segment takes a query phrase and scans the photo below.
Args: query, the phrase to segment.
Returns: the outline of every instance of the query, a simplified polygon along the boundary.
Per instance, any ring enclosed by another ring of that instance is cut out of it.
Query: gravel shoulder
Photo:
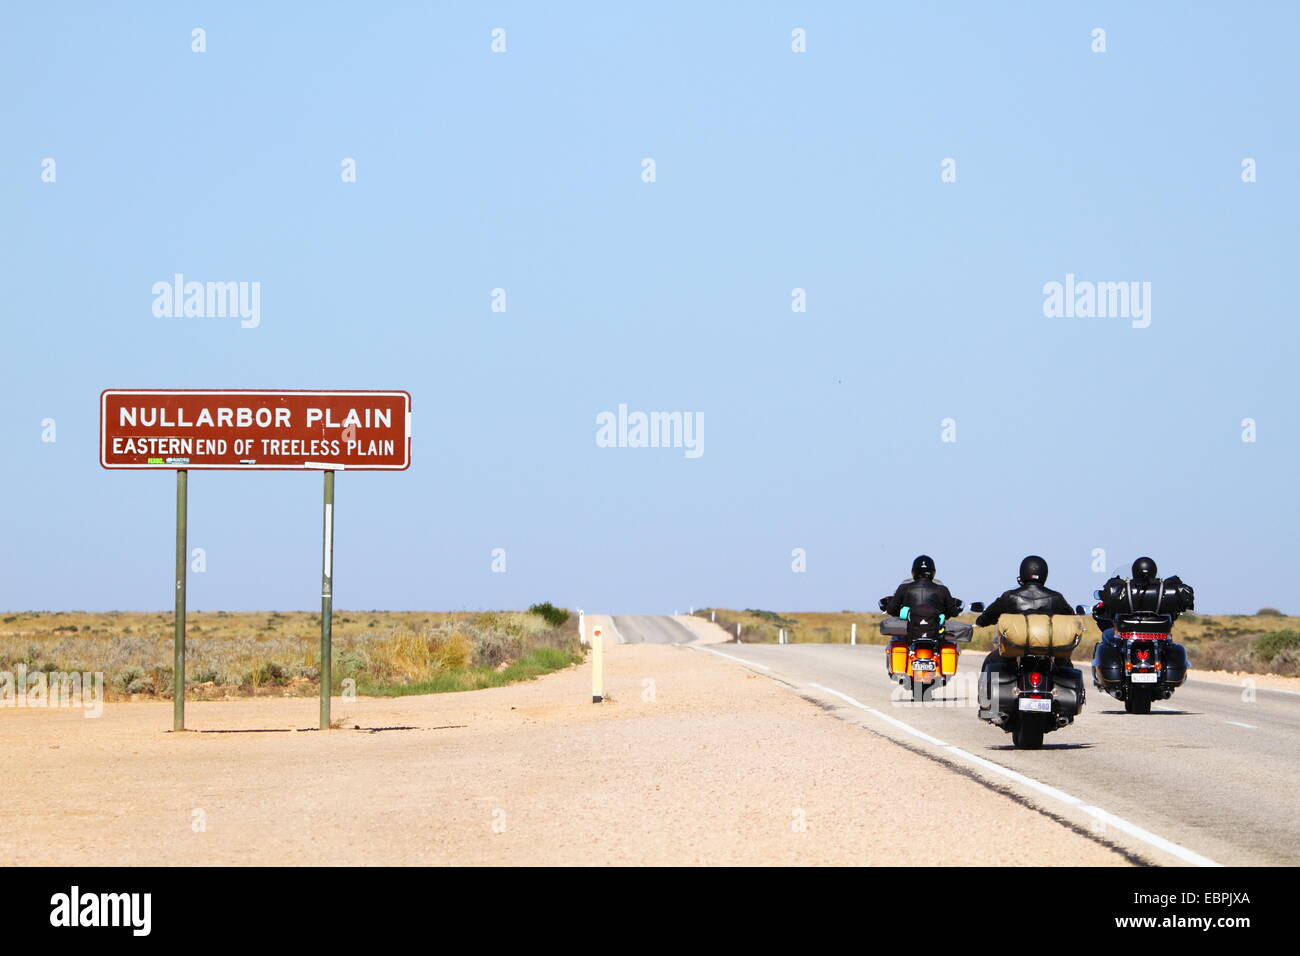
[[[0,743],[12,768],[0,780],[0,844],[9,859],[42,865],[439,864],[474,865],[1017,864],[1028,841],[1038,864],[1125,865],[1122,855],[969,778],[838,719],[790,690],[696,647],[618,643],[606,627],[606,703],[590,700],[590,663],[525,683],[469,693],[333,702],[343,730],[298,732],[317,723],[314,698],[189,703],[186,722],[195,730],[274,731],[171,734],[169,703],[109,703],[98,720],[70,710],[0,709]],[[719,639],[695,618],[702,645]]]

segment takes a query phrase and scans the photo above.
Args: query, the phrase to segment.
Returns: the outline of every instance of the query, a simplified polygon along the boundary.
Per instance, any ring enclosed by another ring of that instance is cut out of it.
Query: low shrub
[[[1253,641],[1251,650],[1253,654],[1268,663],[1274,663],[1279,656],[1288,651],[1300,651],[1300,631],[1284,630],[1261,635]]]
[[[566,623],[570,616],[570,612],[566,609],[556,607],[549,602],[539,603],[529,607],[529,612],[540,616],[553,627],[559,627]]]

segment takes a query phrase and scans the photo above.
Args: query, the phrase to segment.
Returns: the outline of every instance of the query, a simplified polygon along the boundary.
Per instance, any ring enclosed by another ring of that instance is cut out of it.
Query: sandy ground
[[[1123,865],[1120,855],[1020,804],[869,732],[840,721],[785,688],[699,650],[661,645],[618,645],[606,631],[606,703],[591,703],[589,663],[524,684],[470,693],[334,702],[334,714],[347,728],[328,732],[172,733],[169,703],[110,703],[98,720],[69,710],[0,709],[0,744],[8,763],[0,781],[0,850],[8,861],[49,865],[166,864],[1016,864],[1032,844],[1036,864]],[[195,730],[312,728],[318,721],[314,698],[188,703],[188,725]],[[369,733],[364,727],[418,727]]]
[[[1194,668],[1189,671],[1188,679],[1229,684],[1243,688],[1249,686],[1287,691],[1293,693],[1300,693],[1300,678],[1257,674],[1245,672],[1234,672],[1207,670],[1199,670]]]

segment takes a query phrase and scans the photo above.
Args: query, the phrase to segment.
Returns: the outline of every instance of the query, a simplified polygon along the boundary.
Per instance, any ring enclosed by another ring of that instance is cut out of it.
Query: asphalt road
[[[612,618],[616,632],[625,643],[662,643],[669,644],[688,643],[694,641],[694,635],[682,624],[668,616],[637,616],[616,616]]]
[[[1294,865],[1300,862],[1300,695],[1261,688],[1248,695],[1241,687],[1191,679],[1148,716],[1126,715],[1122,704],[1092,687],[1085,660],[1086,705],[1073,725],[1048,735],[1041,751],[1015,750],[1009,734],[976,718],[974,678],[985,653],[962,653],[957,677],[928,704],[913,704],[885,675],[883,647],[870,645],[793,644],[723,644],[707,649],[791,686],[796,692],[834,708],[838,715],[1018,793],[1040,807],[1157,864]],[[613,618],[625,642],[689,643],[694,637],[684,626],[668,617],[625,616]],[[1026,847],[1026,863],[1033,863],[1033,847]]]

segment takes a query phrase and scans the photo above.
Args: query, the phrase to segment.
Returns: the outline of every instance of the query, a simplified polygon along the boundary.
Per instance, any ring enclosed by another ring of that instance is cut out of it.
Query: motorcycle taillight
[[[1119,631],[1118,634],[1119,638],[1131,641],[1136,640],[1170,640],[1171,634],[1160,632],[1129,632]]]

